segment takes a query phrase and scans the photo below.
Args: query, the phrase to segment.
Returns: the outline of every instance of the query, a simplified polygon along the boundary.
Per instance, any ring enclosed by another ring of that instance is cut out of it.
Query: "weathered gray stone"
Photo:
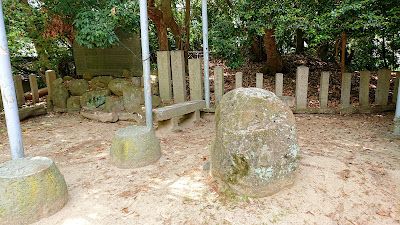
[[[52,70],[47,70],[45,73],[46,83],[48,90],[48,95],[46,99],[47,104],[47,108],[50,110],[52,110],[53,106],[52,101],[52,95],[54,88],[54,84],[53,84],[56,79],[56,75],[54,71]]]
[[[68,98],[67,103],[67,112],[70,113],[79,112],[81,108],[80,101],[80,96],[72,96]]]
[[[192,101],[195,100],[203,100],[203,84],[202,67],[201,69],[202,63],[202,59],[198,58],[200,59],[189,59],[188,62],[189,75],[190,93],[190,98]]]
[[[276,73],[275,78],[275,94],[278,96],[283,96],[283,74],[281,73]]]
[[[330,73],[328,71],[324,71],[321,73],[320,84],[320,91],[319,95],[320,105],[321,108],[326,108],[327,106],[328,100],[329,82]]]
[[[387,105],[388,101],[388,96],[389,92],[391,75],[391,71],[388,69],[379,69],[378,72],[378,79],[376,91],[375,96],[375,103],[382,106]]]
[[[91,80],[91,87],[93,90],[105,88],[109,88],[108,87],[109,82],[114,78],[110,76],[98,76],[100,77],[96,77]]]
[[[104,107],[105,106],[105,102],[106,96],[110,96],[111,95],[111,91],[108,89],[104,89],[102,90],[98,90],[86,92],[81,96],[80,103],[80,104],[83,108],[84,106],[92,108]]]
[[[35,74],[31,74],[30,76],[29,74],[30,90],[31,88],[32,99],[33,103],[35,103],[39,102],[39,96],[38,87],[37,83],[36,76]]]
[[[151,129],[145,126],[136,126],[134,127],[128,127],[120,129],[116,132],[111,144],[110,153],[110,163],[120,168],[134,168],[143,167],[151,164],[157,161],[161,156],[161,149],[158,141]]]
[[[25,104],[25,100],[23,88],[22,83],[22,77],[19,75],[15,75],[14,77],[13,75],[15,90],[16,94],[17,104],[19,107]]]
[[[176,51],[171,51],[171,62],[172,70],[173,88],[174,102],[176,103],[180,103],[186,101],[186,94],[187,96],[186,89],[185,68],[185,66],[184,51],[180,50]]]
[[[18,110],[19,114],[19,118],[21,121],[27,118],[37,116],[46,114],[47,112],[44,106],[45,105],[34,105],[36,106],[25,107]]]
[[[130,85],[126,85],[124,86],[123,87],[123,95],[124,107],[126,111],[131,112],[136,112],[140,111],[142,103],[143,105],[144,103],[144,89],[142,88],[135,87]]]
[[[0,225],[12,225],[31,224],[43,218],[53,215],[64,207],[68,200],[68,191],[66,183],[63,176],[51,159],[43,157],[31,157],[13,160],[0,164]]]
[[[160,96],[164,102],[168,103],[172,101],[172,96],[171,75],[171,69],[170,52],[168,51],[157,51],[157,62],[158,70],[159,82]]]
[[[198,100],[194,101],[189,101],[159,108],[153,110],[154,120],[159,121],[167,120],[172,118],[177,117],[205,108],[205,101],[203,100]]]
[[[105,111],[110,112],[120,112],[124,110],[123,97],[121,96],[117,97],[113,96],[107,96],[105,100]]]
[[[122,96],[123,94],[122,89],[124,85],[130,85],[130,81],[129,81],[125,79],[117,78],[118,79],[114,79],[109,82],[108,87],[111,91],[114,94],[118,96]]]
[[[243,73],[241,72],[237,72],[235,76],[235,87],[237,88],[241,88],[243,85]]]
[[[256,87],[262,89],[263,87],[263,73],[256,73]]]
[[[295,95],[296,101],[295,99],[296,104],[296,108],[300,109],[304,109],[307,108],[307,100],[308,84],[309,68],[305,66],[299,66],[298,68],[297,66],[296,77],[296,91]]]
[[[67,99],[68,99],[70,95],[67,89],[67,88],[62,85],[58,85],[54,90],[52,96],[53,108],[54,106],[53,110],[57,112],[65,112],[67,107]]]
[[[94,78],[93,77],[90,72],[86,72],[84,73],[83,74],[83,79],[88,80],[86,81],[90,81]]]
[[[360,74],[359,94],[359,102],[361,107],[368,107],[369,103],[369,94],[370,76],[370,71],[361,71]]]
[[[161,97],[154,95],[152,97],[152,107],[154,108],[160,105],[162,101]]]
[[[299,164],[299,155],[300,151],[297,138],[295,119],[289,107],[283,103],[276,95],[266,90],[255,88],[239,88],[225,94],[216,109],[216,136],[212,143],[211,150],[211,171],[213,176],[230,187],[234,193],[247,196],[264,197],[275,193],[294,182],[296,170]]]
[[[98,109],[94,109],[89,107],[82,107],[82,110],[80,111],[80,115],[84,117],[92,120],[96,120],[102,122],[110,122],[114,123],[114,122],[118,121],[118,116],[116,113],[112,112],[108,113]]]
[[[352,74],[350,73],[343,73],[342,76],[341,95],[340,106],[341,108],[345,108],[350,107],[350,98],[351,84],[351,80]]]
[[[77,80],[73,80],[67,85],[68,87],[69,92],[70,90],[71,95],[76,96],[81,96],[86,92],[89,90],[89,82],[84,79],[75,79]]]
[[[222,67],[215,67],[214,70],[214,91],[215,101],[215,105],[217,105],[224,94],[224,71]]]

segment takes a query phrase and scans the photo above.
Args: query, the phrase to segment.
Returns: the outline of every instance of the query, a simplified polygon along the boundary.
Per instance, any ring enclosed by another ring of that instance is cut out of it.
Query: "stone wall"
[[[137,34],[117,32],[117,35],[121,41],[127,48],[125,48],[122,44],[107,48],[102,49],[100,48],[94,48],[90,49],[85,47],[79,46],[75,41],[73,45],[75,65],[76,65],[76,71],[78,75],[82,75],[88,71],[91,75],[110,75],[123,76],[123,69],[131,72],[132,76],[142,76],[142,69],[141,54],[141,47],[140,38]],[[128,48],[135,53],[133,54],[127,49]]]

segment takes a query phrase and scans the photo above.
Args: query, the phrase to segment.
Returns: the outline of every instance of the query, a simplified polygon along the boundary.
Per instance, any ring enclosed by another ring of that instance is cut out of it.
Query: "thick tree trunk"
[[[303,34],[304,34],[302,30],[301,29],[297,29],[296,32],[296,54],[303,54],[304,52],[304,41]]]
[[[169,45],[167,34],[167,26],[164,20],[163,19],[163,13],[158,9],[154,7],[154,1],[150,0],[148,0],[148,15],[149,17],[155,25],[157,30],[158,37],[159,49],[161,51],[168,51],[170,50]]]
[[[270,29],[265,29],[264,41],[265,49],[266,47],[267,61],[267,65],[266,72],[271,74],[273,75],[278,72],[282,72],[283,67],[282,62],[282,58],[278,50],[277,49],[275,37],[275,32],[274,28]]]
[[[171,0],[162,0],[161,7],[163,18],[163,19],[167,25],[171,30],[171,31],[174,36],[176,43],[176,48],[180,50],[183,50],[182,35],[182,31],[180,26],[176,22],[172,12],[171,5]]]
[[[345,32],[342,34],[341,41],[341,72],[342,74],[345,73],[346,69],[345,68],[346,64],[345,63],[346,59],[345,55],[346,51],[346,45],[348,37],[346,33]]]
[[[253,60],[259,62],[263,60],[264,58],[263,56],[262,41],[260,37],[261,36],[256,35],[251,37],[252,41],[250,47],[250,51],[252,55],[253,55],[255,59]]]

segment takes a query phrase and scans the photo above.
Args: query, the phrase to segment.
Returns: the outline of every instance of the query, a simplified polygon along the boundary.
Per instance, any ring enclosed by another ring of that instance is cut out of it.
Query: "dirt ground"
[[[52,216],[41,220],[34,224],[60,224],[65,225],[108,224],[400,224],[400,140],[390,138],[383,133],[392,131],[394,113],[343,116],[337,115],[296,115],[297,126],[302,158],[295,184],[274,195],[260,199],[256,199],[245,196],[234,196],[228,191],[222,189],[202,167],[209,159],[209,146],[215,134],[215,123],[213,114],[206,115],[204,123],[196,125],[187,125],[183,132],[175,133],[156,133],[162,147],[162,157],[157,163],[138,169],[119,169],[109,164],[109,147],[114,134],[118,129],[136,124],[132,122],[102,123],[88,120],[77,115],[53,114],[27,119],[21,123],[26,156],[44,156],[52,158],[64,176],[69,189],[69,202],[61,211]],[[0,142],[0,164],[11,159],[7,134],[2,120]]]

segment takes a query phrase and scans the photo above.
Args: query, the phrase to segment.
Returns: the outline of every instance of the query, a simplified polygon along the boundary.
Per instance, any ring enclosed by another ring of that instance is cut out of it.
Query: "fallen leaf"
[[[378,215],[383,216],[389,216],[389,214],[385,212],[379,212]]]

